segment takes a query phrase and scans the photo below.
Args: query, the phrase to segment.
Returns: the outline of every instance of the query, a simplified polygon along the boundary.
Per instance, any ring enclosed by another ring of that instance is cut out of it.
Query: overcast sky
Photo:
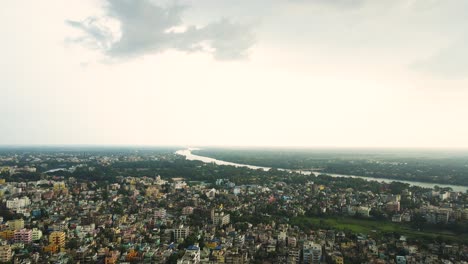
[[[277,0],[42,0],[4,0],[0,9],[0,145],[23,144],[215,145],[377,147],[468,147],[468,0]]]

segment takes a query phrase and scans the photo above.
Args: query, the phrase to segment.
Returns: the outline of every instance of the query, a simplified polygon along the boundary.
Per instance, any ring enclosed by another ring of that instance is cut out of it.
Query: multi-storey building
[[[160,209],[156,209],[154,212],[154,218],[157,219],[164,219],[166,216],[166,210],[162,208],[158,208]]]
[[[188,207],[184,207],[182,210],[182,214],[185,215],[189,215],[193,214],[194,208],[190,206],[186,206]]]
[[[182,227],[173,230],[173,237],[175,241],[177,241],[181,238],[185,238],[184,239],[189,235],[189,229],[190,228],[186,227],[185,228],[181,226]]]
[[[0,245],[0,262],[5,263],[11,261],[12,257],[12,250],[10,245]]]
[[[33,228],[32,233],[32,241],[36,241],[41,239],[43,234],[42,231],[36,228]]]
[[[191,246],[186,249],[185,253],[182,258],[177,261],[178,264],[196,264],[200,263],[200,248],[197,246]]]
[[[19,230],[24,228],[24,220],[22,219],[18,219],[14,220],[11,220],[7,222],[7,226],[8,225],[10,230]]]
[[[22,228],[24,229],[17,230],[15,231],[14,236],[14,241],[17,243],[21,243],[28,244],[32,242],[32,230],[26,229]]]
[[[212,220],[213,224],[221,226],[226,225],[230,223],[230,215],[223,212],[212,212]]]
[[[17,209],[26,207],[30,205],[31,203],[30,199],[27,197],[24,197],[20,198],[15,198],[11,200],[7,200],[6,205],[7,208],[10,209],[16,210]]]
[[[0,238],[4,239],[5,240],[10,240],[14,238],[14,236],[15,230],[5,230],[0,232]]]
[[[300,250],[296,248],[291,248],[293,249],[289,249],[288,253],[287,262],[289,264],[299,264],[300,262],[300,258],[301,252]]]
[[[65,247],[65,233],[61,231],[53,231],[49,236],[49,243],[55,245],[59,246],[60,247]]]
[[[307,243],[304,243],[303,252],[303,263],[306,264],[316,264],[320,263],[322,254],[322,249],[321,245],[308,241]]]

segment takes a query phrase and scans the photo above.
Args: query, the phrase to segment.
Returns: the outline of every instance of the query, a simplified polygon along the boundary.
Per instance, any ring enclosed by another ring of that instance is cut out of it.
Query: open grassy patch
[[[306,229],[310,228],[311,229],[333,229],[345,231],[349,231],[353,233],[374,234],[378,234],[395,233],[406,236],[411,239],[426,240],[433,240],[440,239],[442,240],[468,244],[468,234],[455,234],[449,231],[441,230],[417,230],[408,225],[401,223],[395,223],[387,221],[377,221],[369,219],[359,219],[347,217],[296,217],[290,220],[290,225],[296,225]]]

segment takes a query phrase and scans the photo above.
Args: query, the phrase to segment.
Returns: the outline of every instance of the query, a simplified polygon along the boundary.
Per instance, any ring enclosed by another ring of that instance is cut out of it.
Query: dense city
[[[396,182],[384,183],[359,179],[309,175],[275,170],[266,171],[232,167],[187,160],[170,150],[51,150],[47,151],[6,149],[0,153],[0,195],[2,199],[0,213],[0,263],[181,263],[389,263],[468,263],[468,193],[439,187],[429,189]]]

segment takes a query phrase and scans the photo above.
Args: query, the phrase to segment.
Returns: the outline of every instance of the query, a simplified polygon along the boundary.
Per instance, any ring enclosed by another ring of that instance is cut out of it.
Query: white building
[[[19,199],[17,198],[16,198],[9,200],[7,200],[6,205],[7,208],[10,209],[15,210],[17,209],[26,207],[30,205],[31,203],[30,199],[27,197],[23,197]]]
[[[278,235],[278,241],[283,242],[287,241],[286,240],[286,238],[287,236],[285,231],[280,231]]]
[[[288,255],[287,262],[289,264],[298,264],[300,263],[300,259],[301,251],[298,249],[291,249],[288,251]]]
[[[306,264],[316,264],[320,263],[322,254],[322,249],[321,245],[308,241],[309,242],[304,243],[303,252],[303,263]]]
[[[179,181],[175,182],[174,188],[177,189],[182,189],[187,187],[187,185],[185,181]]]
[[[189,228],[187,227],[184,228],[182,225],[181,227],[173,230],[173,236],[175,241],[177,241],[182,238],[185,239],[189,234]]]
[[[224,212],[215,212],[213,213],[212,214],[212,218],[213,224],[221,226],[226,225],[230,223],[230,215],[228,214],[224,214]]]
[[[181,259],[176,262],[179,264],[196,264],[200,263],[200,248],[197,246],[199,245],[195,245],[187,248],[184,255]]]
[[[33,228],[32,233],[32,241],[37,241],[41,239],[43,234],[42,231],[36,228]]]
[[[369,207],[361,206],[356,209],[356,213],[357,213],[362,216],[367,217],[369,217],[370,211],[371,209]]]
[[[190,206],[187,206],[182,209],[182,214],[185,215],[189,215],[193,214],[194,208]]]
[[[158,208],[160,209],[156,209],[154,212],[154,218],[157,219],[162,219],[166,217],[166,210],[162,208]]]

